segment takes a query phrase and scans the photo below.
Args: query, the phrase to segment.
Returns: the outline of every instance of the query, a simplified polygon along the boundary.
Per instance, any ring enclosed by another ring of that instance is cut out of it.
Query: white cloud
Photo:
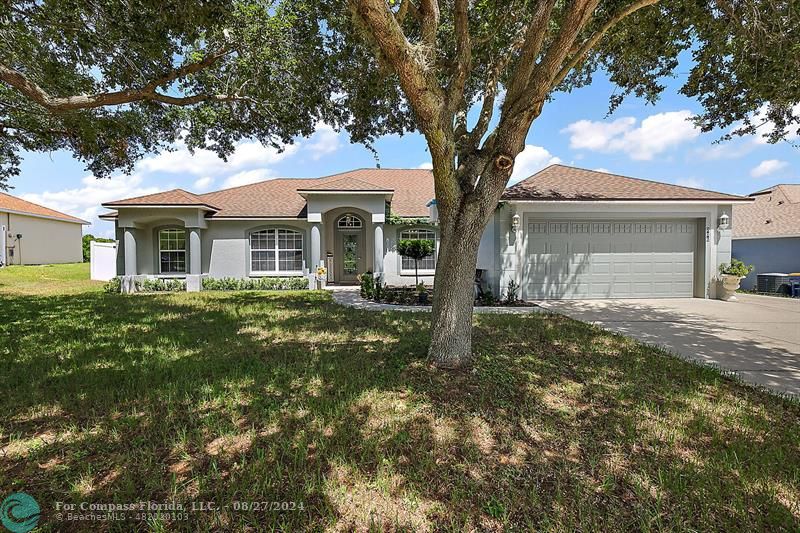
[[[583,149],[602,152],[621,152],[636,160],[650,160],[655,156],[673,147],[691,140],[699,136],[700,132],[689,120],[693,114],[687,110],[654,114],[642,120],[637,128],[637,119],[633,117],[625,117],[609,122],[581,120],[567,126],[562,132],[570,134],[570,147],[574,149]]]
[[[157,187],[146,187],[142,185],[143,177],[137,173],[129,176],[123,175],[116,175],[109,178],[96,178],[90,175],[82,178],[80,186],[58,191],[47,191],[40,193],[22,194],[23,199],[66,213],[70,214],[91,222],[93,226],[85,227],[84,231],[98,236],[113,237],[113,227],[107,222],[100,221],[97,215],[109,211],[99,205],[104,202],[150,194],[164,190]]]
[[[432,162],[428,161],[430,162],[425,162],[420,164],[417,168],[420,169],[424,169],[431,170],[433,169],[433,165]]]
[[[775,173],[787,167],[788,162],[775,159],[769,159],[763,161],[751,170],[750,175],[757,178],[764,177]]]
[[[594,171],[598,172],[609,173],[611,172],[607,169],[603,167],[598,167],[600,168],[595,168]]]
[[[339,134],[330,125],[323,123],[319,123],[314,134],[311,138],[311,142],[304,147],[310,151],[312,160],[318,160],[324,156],[335,152],[340,148],[341,144]]]
[[[175,146],[175,151],[161,153],[143,160],[138,166],[138,170],[145,173],[153,173],[160,172],[164,173],[187,174],[198,176],[212,176],[219,175],[229,172],[274,164],[297,152],[298,144],[289,145],[281,152],[274,148],[263,146],[259,141],[243,141],[238,144],[233,154],[229,157],[227,162],[222,160],[213,152],[209,150],[195,150],[194,154],[190,153],[185,144],[179,141]]]
[[[228,177],[223,183],[223,188],[230,188],[250,184],[269,179],[272,177],[270,169],[252,169],[254,170],[243,171]]]
[[[194,183],[193,186],[193,192],[204,192],[209,190],[214,182],[214,178],[210,177],[211,176],[208,176],[197,179]]]
[[[681,178],[676,180],[676,184],[680,186],[695,188],[704,188],[704,183],[702,179],[688,177],[686,178]]]
[[[514,169],[512,175],[509,181],[510,186],[528,177],[549,165],[560,163],[561,159],[553,155],[546,149],[540,146],[530,145],[526,145],[524,150],[515,158]]]

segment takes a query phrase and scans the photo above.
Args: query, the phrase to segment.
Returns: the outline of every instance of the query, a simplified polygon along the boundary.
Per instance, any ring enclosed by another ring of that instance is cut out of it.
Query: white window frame
[[[305,237],[302,230],[291,228],[259,228],[249,232],[248,237],[248,269],[251,276],[294,276],[303,275]],[[253,253],[258,251],[272,251],[274,254],[274,260],[275,270],[257,270],[253,268]],[[297,270],[280,270],[280,252],[300,252],[301,258],[301,268]],[[262,232],[271,233],[274,240],[274,247],[270,248],[253,248],[252,244],[253,236]],[[289,232],[299,236],[300,242],[300,248],[280,248],[279,232]]]
[[[438,236],[435,230],[429,227],[409,227],[398,230],[398,242],[407,238],[415,239],[421,237],[403,237],[404,232],[418,232],[423,231],[432,233],[433,238],[428,240],[434,240],[434,252],[432,255],[434,263],[434,269],[428,269],[420,268],[418,272],[420,276],[425,275],[427,276],[435,274],[438,254],[439,244]],[[403,263],[403,257],[398,252],[399,270],[401,276],[415,276],[415,271],[413,265],[409,268],[404,268]]]
[[[159,274],[178,276],[186,274],[187,264],[189,259],[186,247],[187,245],[187,236],[185,228],[173,227],[159,228],[157,232],[158,266]],[[182,253],[184,260],[183,259],[184,269],[181,271],[164,271],[161,256],[162,253]],[[182,250],[178,249],[163,249],[161,235],[166,232],[182,232],[183,234],[184,247]]]
[[[342,230],[358,230],[362,229],[363,225],[361,218],[354,214],[350,213],[346,213],[340,217],[337,221],[337,229]],[[344,220],[345,224],[342,224]]]

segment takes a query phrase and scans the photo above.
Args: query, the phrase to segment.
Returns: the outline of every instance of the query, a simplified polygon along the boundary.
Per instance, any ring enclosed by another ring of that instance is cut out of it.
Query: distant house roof
[[[587,201],[715,201],[730,202],[749,201],[746,197],[676,185],[561,165],[552,165],[507,189],[502,196],[503,200]]]
[[[67,222],[82,224],[90,224],[90,222],[81,219],[13,196],[0,192],[0,212],[7,212],[59,220]]]
[[[237,218],[304,218],[306,214],[306,201],[299,191],[328,192],[341,191],[345,193],[360,191],[392,193],[391,209],[395,215],[403,217],[420,217],[429,215],[427,204],[434,196],[433,176],[431,170],[417,169],[358,169],[326,177],[309,179],[297,178],[279,178],[203,194],[196,195],[179,189],[136,198],[104,203],[104,207],[112,208],[157,205],[193,205],[210,207],[213,212],[207,216],[212,219]],[[113,212],[103,217],[114,218]]]
[[[749,195],[755,201],[749,204],[733,206],[733,238],[749,238],[786,237],[800,236],[800,184],[780,184],[758,191]]]

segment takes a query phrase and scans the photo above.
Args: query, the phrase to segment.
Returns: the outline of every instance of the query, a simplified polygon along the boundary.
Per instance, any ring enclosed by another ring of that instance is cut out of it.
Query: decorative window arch
[[[253,231],[249,234],[250,254],[250,271],[254,274],[295,274],[302,273],[303,265],[303,234],[299,231],[282,228],[266,228]]]
[[[436,234],[434,230],[427,228],[411,228],[401,230],[399,236],[399,240],[414,239],[429,240],[433,241],[436,250]],[[436,265],[436,251],[434,253],[419,261],[419,270],[435,271]],[[401,257],[401,271],[414,271],[415,267],[413,259],[406,257]]]
[[[337,228],[342,229],[361,229],[363,224],[361,219],[357,216],[351,213],[348,213],[341,216],[337,221]]]
[[[184,228],[172,227],[159,229],[158,234],[159,274],[182,274],[186,272],[186,233]]]

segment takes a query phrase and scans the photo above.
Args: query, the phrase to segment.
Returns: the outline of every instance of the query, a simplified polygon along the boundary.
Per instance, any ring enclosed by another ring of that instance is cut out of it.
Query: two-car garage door
[[[626,298],[693,297],[694,253],[696,246],[696,223],[692,218],[660,221],[640,220],[611,221],[605,220],[528,220],[526,230],[527,250],[523,268],[523,297],[527,299],[578,298]]]

